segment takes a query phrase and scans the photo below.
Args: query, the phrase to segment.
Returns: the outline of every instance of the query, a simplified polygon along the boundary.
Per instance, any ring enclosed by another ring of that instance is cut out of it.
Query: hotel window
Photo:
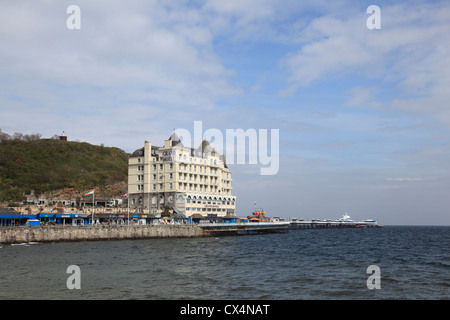
[[[162,190],[163,188],[163,184],[159,184],[159,189]]]
[[[172,183],[170,183],[169,186],[170,189],[174,188],[173,187]]]
[[[156,184],[153,184],[153,190],[156,190]]]
[[[173,169],[173,165],[174,164],[170,163],[169,168],[172,169]]]
[[[157,168],[156,164],[153,164],[153,170],[156,170]]]
[[[159,166],[162,171],[163,168],[163,164],[159,164],[161,165]]]

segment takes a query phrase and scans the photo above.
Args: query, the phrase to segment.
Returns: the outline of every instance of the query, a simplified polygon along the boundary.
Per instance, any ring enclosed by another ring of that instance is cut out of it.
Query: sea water
[[[102,241],[47,243],[33,243],[17,245],[3,245],[0,249],[0,299],[102,299],[237,300],[362,299],[450,299],[450,227],[412,226],[385,226],[384,228],[291,230],[287,233],[239,236]],[[79,266],[79,289],[69,289],[67,282],[72,275],[68,272],[68,266]],[[369,289],[368,280],[372,275],[368,270],[369,265],[379,267],[379,289]]]

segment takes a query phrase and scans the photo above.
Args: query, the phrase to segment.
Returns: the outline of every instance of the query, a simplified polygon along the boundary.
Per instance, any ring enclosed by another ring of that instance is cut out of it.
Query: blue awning
[[[30,215],[12,214],[2,214],[0,217],[2,219],[36,219],[36,215]]]
[[[50,213],[39,213],[38,216],[40,218],[45,218],[43,217],[48,218],[53,218],[54,216],[54,214]]]
[[[4,215],[0,215],[0,218],[3,219],[16,219],[21,217],[21,215],[17,214],[8,214]]]
[[[58,218],[86,218],[87,216],[87,214],[55,214],[55,217]]]

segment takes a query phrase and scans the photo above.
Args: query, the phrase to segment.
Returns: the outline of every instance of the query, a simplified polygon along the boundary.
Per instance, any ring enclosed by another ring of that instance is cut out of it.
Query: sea
[[[285,233],[236,236],[74,242],[5,244],[0,246],[0,300],[188,300],[235,300],[239,301],[316,300],[448,300],[450,296],[450,226],[385,226],[380,228],[290,230]]]

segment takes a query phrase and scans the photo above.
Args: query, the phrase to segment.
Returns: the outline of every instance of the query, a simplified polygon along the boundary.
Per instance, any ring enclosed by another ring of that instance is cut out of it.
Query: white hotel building
[[[208,217],[236,216],[235,207],[236,197],[231,194],[231,173],[225,162],[225,157],[214,151],[205,139],[197,149],[185,147],[174,132],[164,143],[164,147],[157,147],[146,141],[143,148],[136,150],[129,159],[128,172],[128,189],[130,209],[157,216],[167,216],[169,213],[188,217],[197,214]]]

